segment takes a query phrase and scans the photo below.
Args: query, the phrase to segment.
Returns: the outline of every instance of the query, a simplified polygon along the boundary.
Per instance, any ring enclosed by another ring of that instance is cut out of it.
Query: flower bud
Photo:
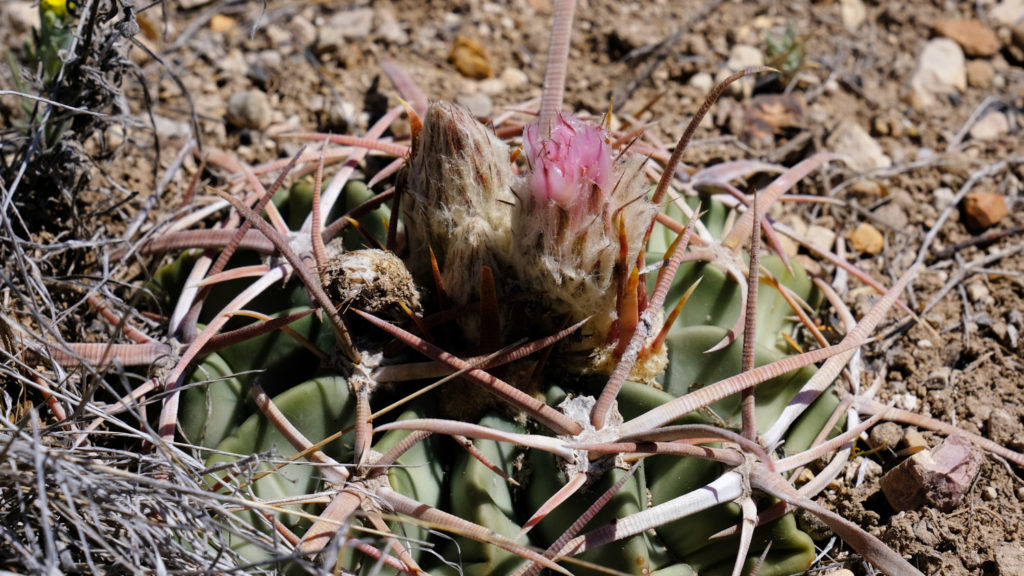
[[[441,267],[445,289],[456,305],[465,305],[477,298],[481,267],[486,265],[496,270],[510,244],[510,211],[515,199],[511,193],[513,177],[507,145],[460,106],[445,102],[435,102],[430,105],[424,119],[423,128],[411,154],[402,206],[409,249],[409,266],[422,283],[430,282],[429,251],[432,247]]]

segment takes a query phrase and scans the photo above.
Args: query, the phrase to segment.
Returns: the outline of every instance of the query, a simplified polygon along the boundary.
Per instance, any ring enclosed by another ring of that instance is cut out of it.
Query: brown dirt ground
[[[704,89],[689,82],[697,72],[718,73],[734,44],[748,44],[766,52],[768,37],[791,27],[805,56],[790,88],[806,102],[803,116],[775,134],[752,134],[742,114],[749,98],[725,96],[684,159],[694,167],[730,158],[752,157],[789,163],[820,150],[840,122],[849,118],[868,130],[894,162],[890,169],[861,174],[837,164],[800,184],[798,192],[838,197],[840,205],[788,205],[778,219],[795,218],[847,235],[861,222],[870,222],[885,234],[885,249],[876,256],[854,255],[849,259],[887,285],[910,264],[941,211],[934,190],[945,186],[956,192],[970,176],[1008,159],[1012,166],[978,182],[976,189],[1002,193],[1011,212],[990,230],[1007,230],[1024,223],[1019,112],[1024,105],[1024,69],[1010,30],[993,25],[1002,44],[997,55],[968,59],[987,63],[996,78],[989,86],[974,85],[931,106],[915,108],[907,93],[918,55],[941,18],[982,17],[976,7],[992,8],[993,2],[867,2],[865,21],[852,31],[842,24],[842,2],[702,2],[687,0],[636,3],[584,0],[577,7],[567,86],[567,106],[602,113],[613,97],[619,115],[633,114],[664,141],[674,140],[704,97]],[[159,13],[160,6],[144,13],[143,39],[173,68],[194,101],[205,146],[232,150],[252,162],[288,155],[297,145],[268,135],[294,129],[361,133],[383,104],[395,105],[397,94],[380,69],[384,57],[403,68],[430,99],[449,99],[491,88],[460,73],[448,58],[457,35],[478,41],[496,76],[507,68],[524,72],[526,83],[489,94],[495,110],[540,96],[551,0],[526,0],[427,2],[395,0],[388,2],[321,2],[221,3]],[[921,412],[1020,450],[1024,448],[1024,339],[1011,334],[1024,329],[1024,255],[1020,251],[967,276],[923,316],[932,330],[917,325],[893,335],[867,351],[868,365],[889,364],[882,400],[908,393],[919,399]],[[877,475],[859,487],[837,481],[820,499],[870,530],[930,574],[1017,574],[1024,564],[1021,470],[986,456],[980,476],[960,505],[948,514],[928,508],[896,514],[880,496]],[[1021,243],[1020,233],[937,257],[938,251],[976,237],[956,209],[935,237],[927,268],[914,283],[912,307],[919,308],[970,262]],[[100,194],[117,193],[113,181],[146,197],[152,189],[150,134],[134,127],[132,139],[94,187]],[[136,50],[131,56],[140,64],[154,100],[154,112],[180,125],[188,120],[188,107],[166,67]],[[271,93],[272,125],[263,132],[234,129],[224,122],[225,104],[231,93],[255,87]],[[1009,134],[986,142],[968,138],[956,152],[949,145],[981,103],[991,96],[1002,97],[1014,125]],[[316,49],[316,35],[334,13],[369,7],[378,19],[370,29],[323,51]],[[176,204],[191,177],[187,170],[173,175],[161,204],[164,210]],[[853,280],[847,298],[856,313],[863,312],[871,297]],[[183,142],[164,132],[162,169],[175,157]],[[129,202],[105,226],[121,228],[139,209]],[[129,81],[126,94],[133,113],[141,114],[141,92]],[[899,461],[890,447],[870,456],[887,469]],[[406,39],[384,33],[380,24],[391,14]],[[782,93],[782,85],[759,86],[757,93]],[[841,544],[826,557],[841,561],[846,550]],[[925,433],[932,446],[941,438]]]

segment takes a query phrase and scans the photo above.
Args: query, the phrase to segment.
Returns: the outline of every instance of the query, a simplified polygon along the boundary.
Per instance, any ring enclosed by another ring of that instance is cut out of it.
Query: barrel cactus
[[[410,147],[379,140],[398,107],[362,137],[303,135],[325,144],[295,157],[268,190],[251,173],[239,183],[249,194],[217,192],[234,211],[221,230],[172,232],[143,250],[222,246],[220,254],[184,255],[157,276],[158,287],[176,300],[172,328],[187,344],[167,378],[159,432],[200,450],[206,457],[208,487],[239,504],[230,545],[250,562],[376,574],[383,568],[409,574],[533,574],[544,571],[579,574],[790,574],[806,570],[814,558],[814,543],[795,525],[794,507],[815,514],[878,568],[888,573],[917,574],[904,559],[867,533],[811,500],[846,463],[853,439],[881,417],[899,414],[864,397],[842,405],[832,384],[913,275],[907,273],[837,345],[823,340],[812,319],[823,289],[797,263],[759,248],[763,215],[772,202],[832,155],[820,154],[789,168],[743,161],[708,167],[682,183],[674,181],[680,156],[694,128],[725,84],[710,96],[667,161],[656,162],[598,121],[560,112],[558,45],[555,41],[541,114],[506,142],[457,105],[441,102],[406,108],[414,130]],[[398,157],[395,189],[375,195],[345,168],[321,191],[328,142],[342,145],[357,160],[370,148]],[[832,460],[805,486],[794,488],[789,473],[829,454]],[[757,173],[781,173],[755,196],[737,191],[735,183]],[[282,186],[295,164],[316,166],[316,176]],[[572,10],[555,19],[565,34]],[[227,156],[215,161],[237,168]]]

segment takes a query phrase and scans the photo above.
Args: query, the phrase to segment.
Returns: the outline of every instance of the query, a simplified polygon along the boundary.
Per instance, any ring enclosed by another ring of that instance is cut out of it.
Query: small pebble
[[[210,29],[215,32],[222,33],[233,29],[238,23],[231,17],[221,14],[216,14],[211,17],[209,23]]]
[[[153,119],[155,126],[157,136],[162,139],[169,139],[186,140],[192,137],[192,127],[190,123],[186,121],[178,121],[162,116],[154,114]]]
[[[815,224],[808,227],[806,237],[810,244],[814,247],[820,250],[831,250],[835,244],[836,234],[835,230]]]
[[[857,182],[850,187],[850,192],[858,195],[874,199],[883,195],[883,188],[877,181],[868,179],[870,180],[862,180]]]
[[[467,108],[474,117],[481,118],[489,117],[493,108],[493,104],[491,98],[486,94],[482,92],[479,92],[470,94],[464,93],[456,96],[456,102],[461,105]]]
[[[947,38],[935,38],[927,43],[919,56],[917,65],[910,82],[913,97],[912,104],[918,109],[927,109],[938,105],[940,97],[946,97],[963,91],[966,87],[966,61],[963,51],[956,42]]]
[[[272,24],[267,26],[264,30],[270,46],[279,56],[285,56],[294,53],[295,49],[294,42],[294,37],[292,32],[282,26]]]
[[[922,434],[915,428],[907,428],[903,434],[903,445],[910,451],[919,451],[928,448],[928,445]]]
[[[1011,39],[1012,41],[1009,46],[1009,52],[1017,61],[1024,59],[1024,20],[1020,20],[1017,24],[1013,26],[1011,33]]]
[[[994,69],[988,61],[984,60],[972,60],[966,64],[967,81],[969,86],[982,89],[991,87],[993,84],[995,73]]]
[[[839,0],[841,18],[844,26],[850,30],[855,30],[863,24],[867,17],[867,8],[862,0]]]
[[[988,17],[993,23],[1005,26],[1012,26],[1024,17],[1024,0],[1001,0],[988,11]]]
[[[909,222],[909,218],[906,209],[896,202],[890,202],[874,211],[874,215],[879,221],[893,229],[898,230],[904,230],[907,226]]]
[[[903,436],[903,430],[901,426],[893,422],[884,422],[873,427],[869,433],[869,440],[872,448],[886,447],[893,450],[898,444]]]
[[[700,72],[695,74],[689,79],[688,84],[702,93],[707,93],[714,87],[714,78],[708,73],[704,72]]]
[[[409,43],[409,35],[398,21],[394,13],[389,9],[381,9],[378,13],[378,25],[376,31],[377,36],[383,40],[394,45],[403,45]]]
[[[460,35],[455,40],[448,57],[460,73],[469,78],[477,79],[490,78],[493,74],[488,54],[484,46],[475,40]]]
[[[916,396],[910,393],[896,394],[893,397],[894,406],[898,409],[915,412],[919,409],[920,402]]]
[[[852,246],[855,251],[873,255],[880,253],[884,246],[884,237],[877,229],[867,222],[862,222],[850,235],[850,239]]]
[[[988,501],[995,501],[998,497],[998,492],[996,488],[992,486],[986,486],[982,491],[982,496],[983,500]]]
[[[316,53],[338,52],[344,48],[349,40],[361,40],[368,37],[373,28],[374,12],[370,7],[352,10],[343,10],[330,15],[324,23],[317,27]]]
[[[724,67],[716,77],[716,82],[720,82],[730,75],[746,68],[764,64],[764,56],[760,49],[753,46],[742,44],[738,44],[733,46],[729,54],[729,58]],[[729,93],[735,96],[748,97],[753,93],[755,78],[747,76],[730,85],[728,89]]]
[[[525,85],[529,82],[528,76],[520,69],[510,67],[503,70],[499,76],[502,82],[507,88],[512,89],[518,88]]]
[[[1008,211],[1003,195],[992,192],[972,192],[967,194],[964,200],[964,209],[967,226],[974,231],[981,231],[991,227],[1008,215]]]
[[[951,188],[945,187],[941,187],[934,190],[932,194],[933,200],[933,204],[937,209],[942,210],[952,204],[955,197],[955,193]]]
[[[107,148],[114,149],[120,147],[124,142],[125,130],[123,124],[110,124],[104,132]]]
[[[993,408],[989,415],[986,426],[986,436],[991,440],[999,444],[1008,445],[1019,427],[1019,422],[1005,410],[1001,408]]]
[[[995,140],[1009,133],[1010,127],[1010,121],[1003,112],[993,111],[986,114],[972,126],[969,132],[970,136],[977,140]]]
[[[880,145],[860,124],[853,120],[845,120],[836,128],[828,138],[826,144],[830,149],[848,156],[848,166],[855,171],[867,171],[880,168],[887,168],[891,166],[891,158],[884,153]]]
[[[883,492],[892,507],[898,511],[912,510],[928,504],[946,513],[955,508],[971,485],[979,472],[983,457],[963,436],[955,435],[947,438],[933,450],[922,450],[898,465],[883,476],[880,483]]]
[[[505,91],[506,87],[503,81],[498,78],[488,78],[479,82],[478,88],[480,92],[489,95],[494,95],[499,94]]]
[[[297,43],[302,46],[311,46],[316,42],[317,36],[317,29],[316,25],[306,18],[300,15],[292,19],[288,22],[288,28],[295,37]]]
[[[969,56],[978,56],[987,57],[996,54],[1000,48],[1000,42],[994,31],[978,20],[974,19],[959,20],[955,19],[945,19],[935,23],[935,29],[938,34],[956,41],[962,47],[965,54]]]
[[[1018,540],[1013,542],[1003,542],[997,546],[994,553],[997,572],[1000,576],[1016,576],[1024,574],[1024,548]]]
[[[972,303],[979,303],[984,301],[990,294],[988,287],[982,281],[972,281],[967,285],[966,290],[968,298]]]
[[[221,75],[230,80],[236,80],[243,77],[247,74],[249,66],[244,56],[241,51],[236,49],[231,51],[222,57],[218,58],[214,61],[214,65]]]
[[[260,90],[246,90],[232,94],[228,101],[225,117],[231,125],[239,128],[261,130],[271,122],[271,110],[268,96]]]

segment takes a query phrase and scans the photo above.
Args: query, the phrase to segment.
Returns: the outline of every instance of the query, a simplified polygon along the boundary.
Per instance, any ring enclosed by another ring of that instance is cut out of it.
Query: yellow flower
[[[74,16],[77,12],[78,7],[78,3],[73,0],[40,0],[40,6],[43,13],[49,12],[59,17],[64,17],[68,15]]]

